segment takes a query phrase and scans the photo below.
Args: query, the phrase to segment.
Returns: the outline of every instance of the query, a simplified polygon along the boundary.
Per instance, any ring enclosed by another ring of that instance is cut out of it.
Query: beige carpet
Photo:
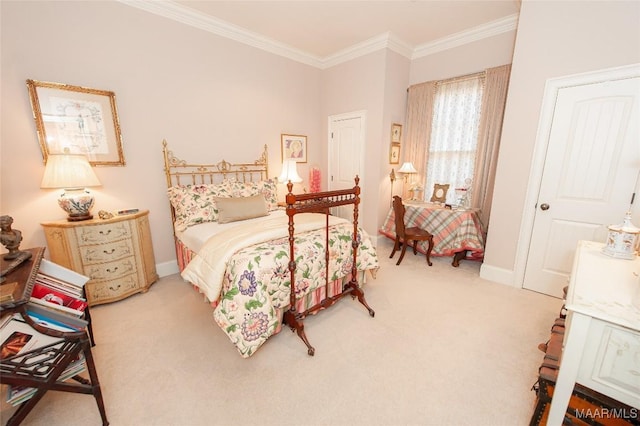
[[[348,298],[306,321],[306,332],[317,353],[310,358],[302,341],[287,329],[272,338],[250,359],[241,358],[222,331],[213,323],[212,310],[178,275],[163,278],[151,287],[150,291],[113,304],[98,306],[92,310],[97,345],[93,350],[111,426],[133,425],[528,425],[536,395],[532,390],[543,355],[536,346],[548,338],[549,331],[562,303],[557,299],[479,279],[479,262],[464,261],[459,268],[452,268],[449,258],[435,258],[432,268],[427,266],[423,255],[407,254],[401,266],[388,259],[391,243],[385,239],[379,247],[381,267],[376,280],[369,280],[365,288],[367,300],[377,313],[372,319],[362,305]],[[50,391],[27,417],[23,425],[100,425],[100,418],[93,396]],[[12,410],[3,404],[2,425]]]

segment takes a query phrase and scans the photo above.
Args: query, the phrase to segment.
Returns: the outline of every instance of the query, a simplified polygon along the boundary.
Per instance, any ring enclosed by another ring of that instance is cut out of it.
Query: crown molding
[[[203,30],[244,44],[318,68],[322,68],[322,61],[317,57],[277,41],[247,30],[243,28],[201,13],[192,9],[175,3],[169,0],[116,0],[121,3]]]
[[[413,51],[413,47],[409,45],[399,38],[391,32],[387,32],[357,44],[326,57],[322,61],[322,68],[325,69],[351,60],[382,49],[390,49],[411,60]]]
[[[325,69],[351,60],[382,49],[389,49],[409,59],[416,59],[472,42],[517,29],[518,13],[434,41],[414,47],[405,42],[391,32],[384,33],[323,58],[318,57],[280,42],[250,31],[243,28],[201,13],[193,9],[177,4],[170,0],[116,0],[123,4],[143,10],[241,43],[321,69]]]
[[[517,30],[518,14],[513,14],[506,17],[451,35],[416,47],[411,58],[415,59],[430,55],[476,41],[511,31]]]

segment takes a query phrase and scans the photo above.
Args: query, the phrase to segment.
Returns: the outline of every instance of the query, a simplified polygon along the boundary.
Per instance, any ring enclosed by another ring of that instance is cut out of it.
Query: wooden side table
[[[76,222],[62,220],[42,223],[44,230],[52,261],[89,277],[90,281],[85,286],[88,301],[91,306],[120,300],[136,293],[145,292],[158,278],[156,270],[148,217],[149,212],[145,210],[136,213],[116,216],[110,219],[94,219]]]
[[[41,261],[44,248],[29,249],[33,255],[31,259],[14,271],[7,275],[7,283],[15,282],[18,284],[14,294],[16,298],[12,301],[0,303],[0,315],[19,313],[27,324],[38,332],[57,339],[54,343],[6,358],[0,361],[0,383],[16,386],[24,386],[36,388],[36,393],[30,398],[22,403],[8,420],[7,425],[19,425],[40,400],[49,390],[88,394],[94,395],[99,410],[103,425],[109,425],[94,361],[92,356],[90,339],[86,330],[75,332],[65,332],[49,329],[34,322],[26,312],[26,308]],[[77,376],[72,377],[76,384],[60,380],[60,374],[83,353],[90,380]]]

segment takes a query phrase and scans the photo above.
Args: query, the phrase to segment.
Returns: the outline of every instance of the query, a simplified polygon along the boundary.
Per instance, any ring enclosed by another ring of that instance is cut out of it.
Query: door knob
[[[540,205],[541,210],[545,211],[549,209],[549,204],[545,203],[544,203]]]

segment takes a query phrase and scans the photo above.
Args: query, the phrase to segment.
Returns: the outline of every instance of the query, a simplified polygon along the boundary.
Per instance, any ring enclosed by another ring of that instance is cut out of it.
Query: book
[[[38,273],[50,277],[59,281],[76,287],[82,289],[89,279],[89,277],[83,275],[45,259],[42,259]]]
[[[5,296],[5,300],[0,301],[0,309],[12,309],[28,301],[37,273],[40,264],[43,259],[44,247],[32,248],[24,251],[31,253],[31,257],[27,260],[23,262],[16,268],[4,275],[7,284],[1,284],[0,288],[6,285],[14,282],[18,283],[13,292],[10,296]],[[3,256],[0,256],[0,266],[2,270],[10,269],[11,261],[4,260]]]
[[[73,285],[49,276],[42,274],[38,273],[35,282],[58,291],[66,294],[72,297],[80,299],[85,300],[83,296],[83,289],[76,287]]]
[[[28,344],[34,335],[20,331],[13,331],[0,345],[0,359],[4,360],[5,359],[12,357],[18,354],[26,348],[31,347]]]
[[[137,213],[139,212],[139,209],[135,208],[131,208],[133,209],[125,209],[117,211],[117,215],[125,215]]]
[[[70,315],[55,309],[29,302],[26,309],[28,315],[34,319],[34,321],[40,323],[46,327],[58,329],[57,328],[48,326],[44,323],[49,322],[54,325],[75,331],[84,329],[89,325],[87,320]],[[37,317],[39,321],[35,321]],[[69,330],[61,330],[65,332]]]
[[[14,314],[4,325],[0,330],[0,359],[4,361],[18,357],[47,346],[63,343],[64,339],[57,337],[47,335],[39,332],[30,326],[22,319],[20,314]],[[35,368],[34,363],[30,361],[29,365]]]
[[[49,309],[53,309],[61,313],[76,317],[78,318],[83,316],[84,311],[78,311],[78,310],[54,303],[37,298],[32,297],[28,300],[34,304],[40,305],[44,307]]]
[[[16,406],[31,398],[37,392],[37,388],[22,386],[17,386],[9,385],[7,388],[7,396],[6,401],[13,406]],[[65,370],[60,375],[57,380],[58,382],[65,381],[85,371],[86,369],[86,362],[83,354],[80,354],[79,359],[69,364]]]
[[[35,312],[32,310],[27,310],[27,315],[37,324],[47,328],[64,332],[74,332],[79,331],[79,329],[60,321],[52,319],[52,318],[39,312]]]
[[[7,302],[14,301],[14,294],[18,286],[18,281],[6,283],[0,285],[0,302]]]
[[[36,280],[31,296],[31,299],[39,299],[43,301],[48,302],[51,304],[62,306],[75,310],[81,315],[88,305],[86,300],[69,295],[44,284]]]

